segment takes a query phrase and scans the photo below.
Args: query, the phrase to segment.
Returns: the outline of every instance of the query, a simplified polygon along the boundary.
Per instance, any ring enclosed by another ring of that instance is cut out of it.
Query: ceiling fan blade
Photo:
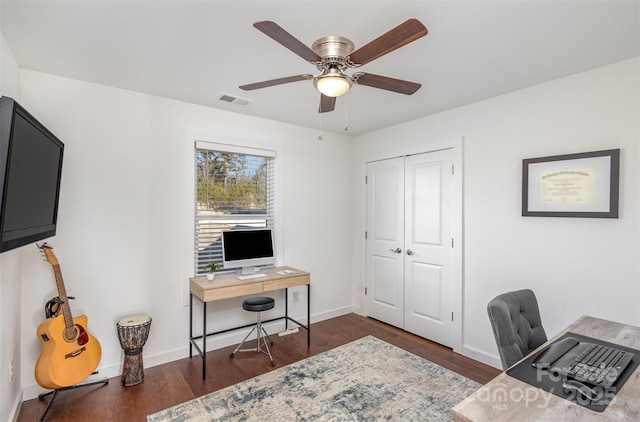
[[[291,76],[270,80],[239,86],[239,88],[247,91],[252,90],[278,85],[294,82],[312,79],[314,75],[306,74]]]
[[[270,21],[261,21],[253,24],[254,27],[302,58],[310,62],[320,61],[321,57],[311,49],[274,22]]]
[[[350,58],[353,63],[363,65],[369,62],[393,51],[428,34],[427,28],[418,20],[412,18],[401,24],[350,54]]]
[[[319,113],[321,113],[330,112],[334,110],[336,101],[336,97],[331,97],[321,94],[321,97],[319,109]]]
[[[361,73],[353,80],[358,84],[386,90],[403,94],[410,95],[416,92],[421,86],[421,84],[373,74]]]

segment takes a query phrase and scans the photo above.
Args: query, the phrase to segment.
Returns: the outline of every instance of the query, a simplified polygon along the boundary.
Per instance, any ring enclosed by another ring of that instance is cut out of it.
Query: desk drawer
[[[249,283],[251,284],[246,284],[224,287],[214,289],[204,290],[204,301],[209,303],[209,301],[241,296],[259,293],[263,291],[262,283]]]
[[[272,279],[264,281],[264,291],[269,291],[281,289],[310,284],[310,275],[307,273],[298,275],[286,277]]]

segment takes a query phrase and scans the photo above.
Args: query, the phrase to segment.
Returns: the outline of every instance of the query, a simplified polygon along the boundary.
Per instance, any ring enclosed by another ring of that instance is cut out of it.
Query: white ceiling
[[[336,132],[351,134],[364,133],[640,55],[640,1],[477,1],[166,1],[102,1],[88,0],[66,1],[1,0],[1,31],[21,67],[91,82],[138,91],[260,117]],[[252,27],[255,21],[273,20],[308,46],[322,36],[339,35],[353,40],[356,49],[411,17],[419,19],[430,30],[428,35],[362,67],[363,71],[421,83],[423,87],[412,97],[359,85],[338,100],[334,113],[317,114],[319,95],[309,80],[247,92],[237,86],[297,74],[318,73],[316,68]],[[224,93],[254,100],[248,107],[218,101]]]

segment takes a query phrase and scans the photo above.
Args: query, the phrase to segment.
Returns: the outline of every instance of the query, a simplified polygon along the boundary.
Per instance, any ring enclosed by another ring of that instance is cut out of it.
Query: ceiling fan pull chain
[[[323,140],[322,131],[322,113],[318,113],[319,117],[319,131],[318,140]]]
[[[345,132],[348,131],[348,96],[345,96],[344,103],[345,113],[344,122],[344,130]]]

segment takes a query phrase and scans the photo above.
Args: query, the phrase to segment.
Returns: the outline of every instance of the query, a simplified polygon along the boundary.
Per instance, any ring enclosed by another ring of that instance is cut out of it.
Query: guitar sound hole
[[[77,344],[81,346],[86,344],[89,340],[89,336],[86,330],[80,324],[75,324],[75,325],[64,330],[64,337],[67,342],[72,342],[77,340]]]
[[[71,327],[69,327],[64,330],[64,337],[66,341],[71,342],[75,340],[78,335],[78,330],[75,325]]]

